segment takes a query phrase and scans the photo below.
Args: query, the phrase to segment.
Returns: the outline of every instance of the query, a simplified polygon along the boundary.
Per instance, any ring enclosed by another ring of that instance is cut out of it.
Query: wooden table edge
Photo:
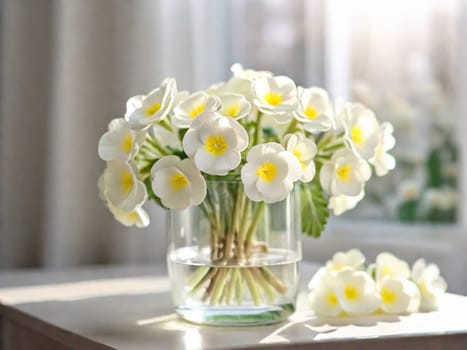
[[[3,339],[0,343],[0,350],[3,350],[5,340],[2,333],[5,331],[5,326],[7,322],[15,324],[34,332],[36,334],[47,338],[73,349],[104,350],[119,350],[108,346],[98,343],[86,337],[62,328],[30,315],[18,310],[11,306],[5,305],[0,302],[0,339]]]

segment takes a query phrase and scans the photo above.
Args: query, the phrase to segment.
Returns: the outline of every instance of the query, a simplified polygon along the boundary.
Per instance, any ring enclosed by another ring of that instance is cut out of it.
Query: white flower
[[[101,136],[98,146],[98,153],[101,159],[108,161],[115,160],[126,161],[132,159],[137,152],[141,144],[145,142],[146,132],[144,131],[137,131],[130,129],[129,123],[124,118],[118,118],[110,122],[108,131]]]
[[[220,101],[218,97],[209,95],[204,92],[196,92],[180,102],[174,109],[174,114],[172,117],[172,122],[176,127],[181,128],[189,128],[195,119],[204,112],[211,111],[216,111],[220,105]]]
[[[425,211],[432,209],[449,210],[455,208],[457,203],[457,192],[452,188],[446,186],[439,188],[431,188],[427,189],[423,196],[422,207]]]
[[[255,95],[254,102],[261,112],[269,115],[273,115],[277,122],[284,123],[290,121],[292,114],[296,109],[298,105],[297,90],[294,82],[290,78],[283,76],[278,76],[276,77],[258,77],[253,80],[253,90]]]
[[[387,252],[379,253],[376,258],[375,265],[375,273],[377,281],[381,281],[385,278],[398,279],[408,279],[410,275],[410,271],[409,266],[406,262]]]
[[[371,170],[367,162],[354,154],[354,153],[347,149],[340,149],[334,153],[329,161],[323,164],[320,174],[320,181],[321,185],[326,192],[334,196],[342,195],[351,196],[357,196],[361,193],[364,183],[369,180],[371,174]]]
[[[401,182],[398,187],[397,192],[397,196],[400,202],[412,201],[418,198],[419,198],[422,184],[416,179],[406,179]]]
[[[375,283],[366,272],[346,268],[333,275],[331,286],[338,299],[340,304],[345,312],[351,315],[362,315],[371,313],[378,309],[380,302],[376,292]]]
[[[241,171],[241,178],[244,185],[246,195],[253,201],[264,201],[268,203],[276,202],[285,199],[293,187],[293,183],[302,177],[302,172],[301,165],[295,156],[291,153],[287,151],[278,143],[271,142],[264,144],[256,145],[250,150],[247,156],[247,162],[243,167]]]
[[[396,162],[394,157],[386,152],[393,148],[395,144],[395,139],[392,134],[394,130],[392,125],[388,122],[384,122],[380,127],[379,136],[379,142],[376,148],[374,157],[369,160],[369,163],[373,165],[378,176],[382,176],[386,175],[389,171],[395,168]]]
[[[303,182],[310,182],[314,178],[316,171],[315,164],[313,159],[317,153],[317,147],[315,143],[312,139],[306,138],[303,134],[299,133],[289,134],[284,136],[282,143],[286,150],[290,152],[296,156],[302,167],[303,173],[302,177],[299,179]]]
[[[243,95],[229,93],[227,94],[223,94],[219,96],[221,103],[221,107],[218,112],[222,115],[227,117],[231,117],[237,120],[246,116],[248,116],[251,110],[251,105]]]
[[[345,105],[340,115],[342,125],[343,125],[345,133],[345,142],[356,154],[367,160],[374,157],[379,140],[379,127],[378,122],[374,114],[371,110],[360,104],[349,104],[351,103]]]
[[[116,220],[125,226],[135,226],[139,228],[143,228],[148,226],[150,222],[149,217],[147,213],[142,207],[138,207],[134,210],[130,212],[125,212],[116,207],[115,207],[108,203],[108,207],[110,211],[113,215]]]
[[[105,201],[109,210],[113,215],[115,219],[121,223],[126,226],[136,226],[140,228],[145,227],[149,225],[149,217],[145,210],[141,206],[136,208],[130,212],[126,212],[112,205],[108,199],[105,186],[105,180],[104,175],[101,175],[98,180],[99,196],[101,199]]]
[[[127,110],[124,118],[129,122],[131,129],[141,129],[164,119],[171,109],[177,92],[176,83],[172,77],[164,80],[162,84],[159,88],[155,89],[145,96],[141,95],[134,96],[127,101]]]
[[[401,280],[399,279],[385,278],[380,282],[378,284],[378,291],[381,301],[381,308],[384,312],[394,314],[399,314],[416,312],[418,310],[420,303],[420,293],[418,288],[413,282],[406,279]]]
[[[231,170],[236,168],[240,164],[241,158],[240,152],[246,149],[248,145],[248,135],[245,129],[235,120],[231,118],[222,116],[214,112],[205,112],[195,120],[183,139],[183,147],[185,152],[189,157],[193,157],[197,167],[204,172],[213,175],[225,175]]]
[[[171,131],[164,127],[158,123],[156,123],[148,130],[149,134],[163,147],[170,147],[173,149],[181,149],[181,144],[180,140],[178,136],[178,129],[175,128]]]
[[[246,79],[251,81],[256,78],[261,77],[272,77],[273,75],[271,72],[262,70],[261,71],[250,69],[244,69],[242,65],[238,63],[236,63],[231,66],[231,70],[234,76],[234,77],[239,78]]]
[[[340,314],[343,310],[339,302],[337,295],[328,283],[323,279],[322,279],[318,287],[310,292],[308,296],[308,301],[309,305],[314,312],[318,316],[336,316]]]
[[[365,191],[362,189],[360,193],[356,196],[336,195],[330,197],[329,201],[328,208],[333,210],[334,215],[338,216],[349,210],[353,209],[364,197]]]
[[[426,265],[425,259],[418,259],[414,264],[412,268],[412,278],[419,288],[421,295],[421,302],[420,309],[424,311],[429,311],[436,310],[438,306],[438,300],[440,296],[444,294],[447,288],[447,284],[443,277],[441,277],[438,266],[434,264]]]
[[[349,268],[355,270],[360,270],[365,262],[365,258],[361,251],[357,249],[352,249],[346,252],[338,252],[334,254],[332,259],[326,263],[326,270],[330,272],[336,272],[341,270],[345,268]]]
[[[167,156],[158,160],[153,166],[151,170],[152,184],[153,193],[160,198],[163,205],[168,208],[175,209],[184,209],[190,206],[200,204],[204,199],[206,195],[206,183],[200,172],[196,167],[192,159],[187,159],[181,160],[176,156]]]
[[[312,133],[316,133],[330,130],[333,126],[333,115],[332,104],[326,91],[320,88],[314,87],[306,89],[298,86],[298,97],[300,102],[298,108],[294,114],[295,118],[302,123],[304,129]]]
[[[113,160],[114,161],[109,161],[103,175],[103,186],[105,189],[105,196],[113,206],[125,212],[130,213],[145,202],[147,198],[147,192],[144,183],[137,178],[138,171],[134,162],[124,162]]]

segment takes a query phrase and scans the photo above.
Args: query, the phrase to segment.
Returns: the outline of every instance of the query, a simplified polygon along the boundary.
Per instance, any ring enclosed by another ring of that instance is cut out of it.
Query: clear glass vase
[[[173,298],[177,313],[186,320],[197,323],[216,325],[249,325],[279,322],[295,311],[295,305],[299,282],[299,262],[301,258],[301,240],[300,197],[298,189],[294,189],[285,200],[276,203],[252,202],[245,196],[242,183],[238,181],[207,181],[207,197],[201,205],[182,210],[170,210],[168,230],[168,243],[167,258]]]

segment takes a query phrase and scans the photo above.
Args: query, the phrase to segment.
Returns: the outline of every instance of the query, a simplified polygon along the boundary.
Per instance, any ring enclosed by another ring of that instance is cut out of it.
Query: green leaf
[[[302,210],[301,214],[302,228],[303,233],[315,238],[319,238],[324,230],[329,217],[328,200],[323,191],[317,178],[310,183],[301,185],[301,202]]]
[[[151,179],[152,178],[148,177],[144,180],[144,183],[146,187],[149,199],[154,201],[155,202],[163,208],[165,208],[165,207],[161,202],[160,198],[155,195],[152,189],[152,184]]]

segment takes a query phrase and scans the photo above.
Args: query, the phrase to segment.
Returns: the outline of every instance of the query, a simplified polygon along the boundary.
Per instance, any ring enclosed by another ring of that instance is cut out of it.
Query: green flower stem
[[[259,112],[257,118],[255,125],[255,131],[252,145],[258,145],[260,141],[260,132],[262,129],[261,124],[263,116],[263,113]]]
[[[268,282],[263,276],[261,273],[260,268],[250,268],[250,270],[253,276],[255,281],[257,282],[264,292],[270,302],[274,302],[274,291],[270,284]]]
[[[245,240],[246,248],[246,254],[248,255],[251,248],[252,238],[259,220],[261,217],[266,205],[264,201],[258,203],[255,209],[255,211],[253,215],[252,221],[248,230],[246,234]]]
[[[330,134],[328,135],[327,135],[318,141],[318,142],[317,146],[319,150],[323,149],[332,141],[333,137],[334,136]]]
[[[251,274],[250,269],[247,268],[242,270],[243,275],[245,279],[248,289],[252,297],[252,299],[255,305],[257,305],[261,304],[261,297],[256,284]]]
[[[202,266],[198,268],[188,284],[188,288],[191,290],[192,290],[200,283],[204,276],[208,273],[210,269],[209,266]]]
[[[284,135],[290,134],[295,132],[298,131],[298,122],[293,116],[292,119],[289,124],[285,132],[284,131]]]
[[[211,280],[215,275],[217,272],[217,268],[210,268],[209,272],[202,277],[198,284],[193,287],[190,291],[190,295],[194,295],[203,287],[206,282],[211,281]]]
[[[237,268],[232,268],[230,269],[229,270],[229,280],[227,285],[225,289],[225,300],[226,304],[231,304],[232,299],[236,282],[237,275],[236,272]]]
[[[243,282],[241,276],[241,269],[239,268],[235,268],[234,275],[235,273],[235,297],[238,305],[239,303],[239,306],[242,302],[243,298]]]
[[[174,131],[172,127],[168,121],[166,120],[168,119],[164,119],[162,120],[158,123],[158,124],[165,129],[170,132],[173,132]]]
[[[223,293],[226,283],[227,279],[227,275],[229,271],[229,269],[225,268],[221,268],[220,271],[217,276],[214,287],[212,291],[212,296],[210,301],[211,305],[218,305]]]
[[[283,282],[268,268],[264,266],[262,267],[261,268],[261,272],[263,276],[268,282],[278,293],[283,294],[286,292],[286,288]]]
[[[159,142],[151,137],[147,136],[146,138],[147,144],[151,145],[151,146],[159,152],[162,156],[171,155],[172,153],[167,150],[163,147],[161,146]]]
[[[344,147],[346,145],[342,142],[340,142],[336,144],[332,144],[323,149],[319,152],[324,154],[327,153],[333,153],[337,150]]]
[[[238,235],[238,241],[237,245],[238,251],[238,257],[241,261],[244,257],[244,247],[246,228],[248,223],[249,213],[251,205],[251,200],[250,200],[245,196],[243,212],[243,215],[240,224]]]

